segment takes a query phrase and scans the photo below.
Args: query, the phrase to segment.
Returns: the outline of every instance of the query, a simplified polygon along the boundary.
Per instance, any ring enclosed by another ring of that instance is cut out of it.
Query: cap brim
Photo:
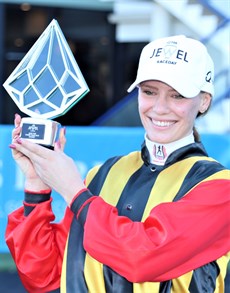
[[[171,74],[166,75],[164,71],[163,73],[158,72],[154,75],[153,73],[142,75],[142,77],[135,80],[133,84],[129,87],[127,91],[130,92],[134,90],[139,84],[145,81],[152,80],[160,81],[167,84],[168,85],[174,89],[183,96],[187,98],[192,98],[198,95],[200,91],[199,89],[194,87],[192,89],[190,81],[188,84],[187,84],[180,82],[180,78],[178,78],[175,73],[173,79]]]

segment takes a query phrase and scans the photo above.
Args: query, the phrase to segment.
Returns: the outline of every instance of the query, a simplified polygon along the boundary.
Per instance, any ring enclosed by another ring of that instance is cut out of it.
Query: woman
[[[156,292],[224,292],[224,281],[227,270],[229,246],[229,214],[230,190],[229,170],[208,156],[199,139],[194,127],[196,117],[205,113],[209,108],[213,94],[213,63],[205,47],[198,41],[182,36],[174,36],[154,41],[145,46],[141,54],[136,80],[129,89],[139,88],[138,100],[140,117],[146,132],[145,139],[141,151],[136,151],[125,156],[111,158],[102,165],[92,169],[83,182],[73,160],[64,154],[65,135],[63,130],[54,151],[49,150],[20,138],[20,116],[16,114],[11,147],[15,159],[25,174],[25,195],[24,206],[10,214],[6,235],[6,240],[16,264],[22,281],[28,292],[49,292],[61,286],[61,292],[91,292],[95,293],[112,292],[141,292],[145,293]],[[67,206],[63,221],[57,224],[53,223],[54,217],[51,207],[51,189],[55,190],[65,199]]]

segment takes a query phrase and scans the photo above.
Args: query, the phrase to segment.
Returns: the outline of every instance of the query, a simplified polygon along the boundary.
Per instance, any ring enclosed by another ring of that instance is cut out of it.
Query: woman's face
[[[138,101],[139,107],[139,112],[142,123],[146,131],[148,138],[152,141],[164,144],[178,140],[192,133],[194,122],[197,116],[198,112],[204,113],[209,106],[211,99],[210,95],[205,93],[200,94],[193,98],[184,98],[176,91],[171,87],[164,83],[159,81],[152,80],[150,81],[146,81],[140,84],[139,89]]]

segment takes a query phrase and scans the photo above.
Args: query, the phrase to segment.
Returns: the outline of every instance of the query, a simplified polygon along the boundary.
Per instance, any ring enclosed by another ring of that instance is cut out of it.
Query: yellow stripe
[[[224,291],[224,283],[227,271],[229,259],[230,259],[230,253],[229,253],[224,256],[218,259],[217,262],[218,265],[220,270],[220,274],[218,276],[216,280],[216,288],[214,292],[215,293],[223,293]]]
[[[105,288],[104,278],[103,273],[103,265],[97,261],[92,258],[89,254],[86,254],[85,261],[85,265],[84,272],[85,278],[88,288],[88,292],[91,293],[106,293]]]
[[[134,152],[128,156],[123,157],[123,158],[115,163],[111,169],[108,174],[101,190],[100,195],[106,202],[114,206],[116,206],[117,203],[120,197],[122,191],[125,186],[126,186],[127,182],[133,173],[134,173],[143,165],[143,161],[141,159],[139,152]],[[116,184],[114,184],[114,178],[117,178]],[[120,176],[121,171],[119,170],[122,170],[122,176]]]
[[[216,179],[225,179],[229,180],[230,178],[230,170],[222,170],[218,172],[211,175],[203,180],[203,182]]]
[[[96,165],[98,166],[93,167],[88,173],[85,181],[87,186],[89,185],[95,175],[98,171],[100,167],[100,165]]]
[[[199,160],[215,161],[211,158],[203,157],[197,156],[199,157],[192,157],[179,162],[161,172],[156,181],[151,192],[150,196],[143,215],[142,221],[144,221],[148,216],[153,207],[164,202],[171,202],[179,190],[184,179],[192,166]],[[113,165],[107,176],[100,193],[100,195],[105,201],[114,206],[116,206],[122,191],[131,175],[139,169],[144,164],[140,156],[140,152],[133,152],[133,153],[123,157]],[[103,270],[103,265],[92,258],[86,253],[85,268],[84,266],[86,282],[90,293],[106,293],[105,288]],[[159,290],[160,283],[148,282],[143,283],[133,284],[133,293],[141,293],[158,292]],[[190,272],[173,281],[173,292],[177,293],[178,292],[183,293],[189,291],[181,291],[188,287],[192,276],[192,272]],[[62,271],[61,284],[61,292],[66,293],[66,289],[65,285],[66,279],[66,250],[65,252]],[[204,181],[221,178],[229,178],[229,174],[228,170],[224,170],[212,175],[204,180]],[[99,165],[87,174],[86,185],[89,184],[99,169]],[[117,184],[114,184],[114,178],[117,178]],[[162,179],[166,183],[162,186]],[[120,170],[122,170],[122,176],[120,176]],[[220,293],[218,290],[214,293]]]
[[[159,292],[160,284],[161,283],[155,282],[157,283],[151,282],[146,282],[144,283],[134,283],[133,286],[133,293],[140,293]]]
[[[68,248],[67,250],[69,239],[69,238],[68,236],[66,243],[66,245],[64,253],[62,267],[61,278],[61,282],[60,286],[61,290],[61,293],[66,293],[66,275],[67,267],[66,269],[67,261],[67,252]]]
[[[211,161],[214,159],[204,157],[197,156],[199,157],[192,157],[179,162],[167,168],[160,173],[153,187],[151,192],[143,215],[142,220],[143,221],[148,217],[152,209],[159,204],[165,202],[172,202],[174,198],[179,190],[182,184],[184,179],[189,171],[192,167],[198,160],[207,159]],[[147,282],[139,284],[134,283],[134,293],[140,293],[157,292],[159,291],[160,283],[156,282]],[[188,281],[190,277],[189,273],[188,275],[183,276],[176,281],[176,287],[184,287],[184,283]],[[174,292],[178,292],[183,293],[184,291],[177,290],[179,291]],[[166,182],[163,186],[162,182]]]
[[[132,174],[140,168],[143,164],[143,162],[140,158],[139,152],[133,152],[129,157],[125,156],[120,160],[115,163],[109,172],[104,183],[100,192],[100,196],[108,203],[114,206],[116,206],[121,194],[122,190],[126,186],[127,182]],[[92,293],[106,293],[105,288],[103,270],[103,265],[89,256],[86,252],[86,257],[84,269],[84,273],[89,292]],[[88,185],[91,181],[95,175],[95,168],[88,176],[86,184]],[[117,182],[114,185],[114,178],[117,178]],[[120,170],[122,170],[122,176],[120,176]],[[128,163],[126,162],[128,157]]]
[[[171,293],[179,293],[177,292],[184,293],[190,293],[190,291],[188,289],[192,278],[193,272],[192,270],[191,272],[189,272],[176,279],[173,279],[172,282],[172,286]]]
[[[149,215],[152,209],[160,203],[171,202],[174,198],[179,190],[182,184],[184,179],[191,168],[197,161],[203,159],[212,161],[213,159],[205,157],[192,157],[176,163],[163,170],[159,175],[154,185],[152,190],[143,215],[142,221],[144,221]],[[164,182],[164,184],[161,183]]]

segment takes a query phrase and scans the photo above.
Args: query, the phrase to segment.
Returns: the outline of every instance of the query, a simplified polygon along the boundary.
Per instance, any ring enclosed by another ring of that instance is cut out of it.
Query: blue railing
[[[215,35],[219,33],[220,30],[225,28],[226,26],[230,25],[230,3],[227,1],[221,1],[203,0],[199,0],[200,3],[212,13],[218,17],[220,21],[219,22],[218,26],[208,35],[202,38],[201,40],[204,44],[209,42]],[[221,72],[217,73],[215,77],[216,83],[220,79],[225,79],[224,83],[225,87],[218,97],[217,96],[213,102],[213,106],[216,106],[220,102],[227,98],[230,98],[230,72],[229,63],[226,68],[222,69]],[[229,29],[230,31],[230,26]]]
[[[200,3],[201,4],[205,7],[215,15],[219,17],[220,18],[225,19],[229,19],[230,15],[230,12],[229,7],[225,7],[228,6],[229,6],[229,2],[227,0],[225,1],[202,0],[198,0]]]
[[[66,130],[67,144],[66,142],[65,151],[76,163],[83,178],[85,178],[86,174],[93,166],[103,163],[110,157],[118,155],[125,155],[130,152],[135,150],[139,150],[144,138],[144,129],[140,127],[131,128],[129,127],[74,127],[69,126]],[[11,152],[8,146],[11,140],[11,132],[14,125],[0,125],[1,140],[0,141],[0,253],[8,252],[5,242],[4,237],[7,221],[7,215],[14,210],[22,205],[24,185],[24,177],[19,170],[12,157]],[[204,134],[201,135],[203,143],[210,156],[222,163],[225,167],[230,168],[230,159],[228,152],[230,145],[230,138],[228,135]],[[54,199],[52,205],[56,217],[56,221],[60,221],[63,216],[65,208],[65,202],[57,193],[53,192],[52,195]]]

